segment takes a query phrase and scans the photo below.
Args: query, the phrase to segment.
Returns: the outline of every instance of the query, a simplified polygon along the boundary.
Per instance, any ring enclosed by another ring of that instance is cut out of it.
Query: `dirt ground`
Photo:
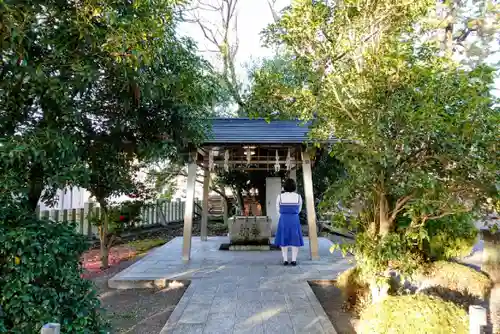
[[[334,281],[322,280],[324,281],[310,281],[309,284],[336,330],[338,334],[356,334],[355,328],[358,321],[351,312],[345,311],[343,306],[344,302],[339,289],[334,285]]]
[[[122,270],[131,265],[141,257],[131,260],[122,262],[105,271],[97,273],[90,278],[96,285],[103,308],[106,310],[106,317],[110,320],[112,328],[111,333],[148,334],[158,334],[166,323],[172,312],[189,285],[189,282],[181,282],[165,289],[139,289],[121,290],[109,289],[107,283],[108,279]]]
[[[102,306],[106,311],[106,317],[110,320],[112,327],[111,333],[148,334],[158,334],[166,323],[170,315],[181,298],[188,286],[190,282],[181,282],[165,289],[141,289],[119,290],[107,288],[107,280],[139,259],[140,257],[135,258],[136,259],[121,262],[117,265],[112,267],[108,270],[93,274],[90,278],[95,284],[98,290]]]
[[[83,277],[92,280],[97,288],[102,306],[106,312],[106,316],[110,321],[112,328],[111,333],[146,334],[158,334],[166,323],[170,315],[188,287],[190,283],[185,281],[174,284],[164,289],[141,289],[119,290],[107,288],[107,280],[142,258],[149,249],[164,243],[177,236],[182,236],[182,223],[178,224],[171,224],[166,228],[138,236],[123,244],[115,246],[110,253],[111,257],[110,268],[103,271],[99,269],[100,265],[99,253],[98,249],[89,250],[82,259],[86,270]],[[208,235],[222,235],[227,234],[227,227],[223,224],[214,222],[209,224]],[[193,235],[199,235],[200,224],[197,220],[193,227]]]

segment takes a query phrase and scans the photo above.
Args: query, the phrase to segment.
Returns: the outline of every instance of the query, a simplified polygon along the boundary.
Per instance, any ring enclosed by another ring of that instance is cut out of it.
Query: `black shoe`
[[[289,262],[288,264],[288,261],[284,261],[283,264],[284,266],[288,266]]]
[[[291,264],[292,266],[296,266],[297,264],[297,262],[296,261],[292,261]]]

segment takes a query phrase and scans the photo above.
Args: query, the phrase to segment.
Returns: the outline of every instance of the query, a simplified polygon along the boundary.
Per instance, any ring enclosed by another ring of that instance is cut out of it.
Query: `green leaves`
[[[370,275],[379,275],[396,262],[400,272],[410,272],[425,258],[431,255],[448,257],[464,250],[474,237],[466,223],[459,216],[465,212],[474,211],[489,197],[498,197],[498,189],[492,189],[498,184],[500,123],[499,100],[491,94],[494,69],[484,66],[467,69],[443,55],[442,50],[420,36],[425,32],[434,37],[436,27],[426,23],[436,3],[429,1],[415,1],[406,4],[387,1],[344,1],[341,5],[325,2],[297,1],[283,13],[282,18],[263,33],[268,44],[279,47],[280,56],[253,71],[254,88],[251,98],[262,116],[270,118],[296,118],[314,120],[313,138],[319,140],[333,134],[340,140],[331,147],[332,154],[346,172],[342,178],[324,180],[328,187],[321,204],[322,209],[332,215],[333,223],[340,227],[358,231],[356,243],[350,247],[362,269]],[[443,220],[456,227],[455,233],[444,228]]]
[[[219,89],[210,66],[196,55],[196,50],[192,41],[175,37],[174,9],[184,1],[135,1],[126,3],[111,0],[102,2],[90,0],[76,5],[56,1],[25,3],[16,6],[0,5],[1,33],[0,52],[4,61],[0,75],[0,129],[2,140],[0,170],[6,186],[29,203],[30,211],[34,209],[43,192],[48,202],[53,199],[54,189],[71,184],[90,188],[99,187],[94,193],[105,197],[128,191],[135,168],[130,162],[144,159],[153,160],[176,155],[190,143],[198,144],[205,135],[205,119],[213,102],[218,99]]]
[[[0,238],[7,246],[0,251],[0,288],[2,297],[8,291],[14,291],[16,296],[5,297],[0,303],[8,316],[0,319],[0,326],[21,333],[37,332],[44,322],[56,321],[61,323],[66,333],[99,333],[101,327],[95,298],[89,294],[90,286],[79,278],[78,257],[87,245],[65,227],[37,221],[39,234],[34,233],[32,217],[40,200],[52,204],[57,190],[71,185],[88,189],[98,200],[104,213],[112,196],[125,194],[146,195],[146,188],[136,177],[143,163],[175,157],[190,144],[197,145],[205,136],[206,120],[213,102],[218,100],[219,89],[210,66],[197,55],[192,41],[175,36],[174,10],[185,1],[170,0],[148,1],[85,0],[76,2],[50,0],[42,2],[21,2],[15,5],[0,3],[0,154]],[[103,243],[109,247],[107,225],[103,223]],[[34,243],[25,244],[25,235]],[[34,248],[43,243],[43,251]]]
[[[56,322],[61,323],[65,332],[78,333],[105,333],[106,325],[99,312],[99,301],[96,296],[91,282],[80,277],[82,270],[79,263],[81,254],[90,246],[83,236],[75,232],[76,226],[32,219],[2,220],[0,224],[0,241],[2,245],[0,252],[0,304],[2,312],[0,314],[0,329],[13,333],[39,333],[42,325],[48,322]]]

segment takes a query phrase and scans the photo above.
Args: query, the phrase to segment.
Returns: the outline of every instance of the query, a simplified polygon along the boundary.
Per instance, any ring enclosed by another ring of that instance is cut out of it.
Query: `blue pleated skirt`
[[[300,207],[296,204],[280,204],[280,216],[274,243],[277,246],[283,247],[284,246],[292,246],[299,247],[304,246],[304,244],[300,222],[299,213]]]

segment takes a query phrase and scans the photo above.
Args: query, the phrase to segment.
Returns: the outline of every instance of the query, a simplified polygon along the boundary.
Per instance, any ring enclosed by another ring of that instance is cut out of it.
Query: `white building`
[[[39,203],[40,211],[51,210],[66,210],[84,208],[84,204],[96,200],[92,200],[90,192],[83,188],[77,187],[68,187],[68,188],[57,191],[57,202],[52,206],[48,206],[41,202]],[[173,197],[174,200],[179,199],[183,200],[186,196],[187,177],[183,176],[176,176],[176,191]],[[195,197],[201,199],[203,196],[203,188],[202,184],[197,182],[195,190]],[[124,195],[113,198],[113,201],[119,202],[133,199]]]

